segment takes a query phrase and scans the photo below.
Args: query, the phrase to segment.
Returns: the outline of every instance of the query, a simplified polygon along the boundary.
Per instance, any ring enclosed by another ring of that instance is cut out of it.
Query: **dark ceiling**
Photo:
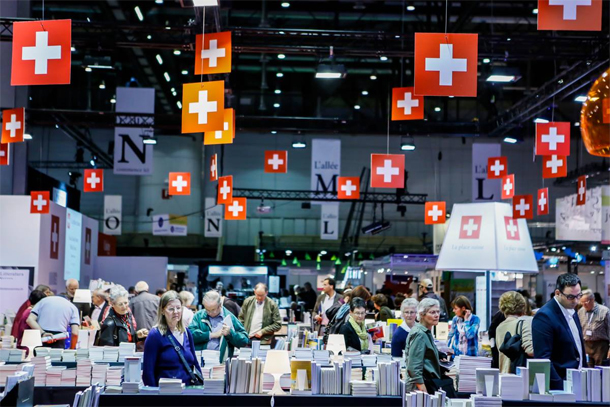
[[[609,2],[605,0],[601,32],[565,32],[537,31],[535,10],[538,1],[290,1],[287,8],[279,1],[221,1],[221,6],[206,8],[205,32],[233,31],[233,67],[231,75],[215,75],[212,79],[225,79],[229,104],[237,109],[237,129],[256,131],[318,131],[386,134],[388,99],[392,87],[413,85],[413,40],[415,32],[443,32],[447,23],[447,32],[479,34],[479,78],[477,98],[453,98],[425,97],[425,122],[391,123],[391,131],[398,133],[470,136],[527,133],[533,116],[549,114],[553,108],[555,119],[577,122],[580,105],[573,100],[576,95],[585,94],[593,80],[608,66],[609,41],[608,28]],[[179,102],[183,83],[199,81],[201,77],[193,75],[195,35],[202,32],[203,8],[182,8],[180,1],[44,1],[45,19],[73,19],[73,41],[72,80],[70,86],[30,87],[30,121],[50,125],[60,117],[82,126],[114,126],[112,99],[117,86],[156,87],[156,131],[161,134],[178,134],[180,126]],[[336,60],[347,67],[347,77],[341,80],[321,80],[313,78],[318,62],[327,56],[332,45]],[[513,84],[494,84],[484,81],[491,71],[501,67],[517,68],[523,78]],[[32,18],[42,17],[42,2],[32,2]],[[86,72],[84,66],[96,63],[113,67]],[[134,11],[137,5],[145,18],[141,22]],[[3,27],[8,28],[12,20],[2,19]],[[11,40],[4,31],[2,40]],[[86,116],[82,110],[95,112]]]

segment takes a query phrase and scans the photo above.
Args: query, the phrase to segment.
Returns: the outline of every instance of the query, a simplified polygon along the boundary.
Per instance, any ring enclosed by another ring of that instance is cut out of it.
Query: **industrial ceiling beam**
[[[289,191],[281,190],[249,189],[233,188],[233,197],[244,197],[250,199],[294,201],[309,201],[332,202],[354,202],[398,204],[417,204],[421,205],[426,204],[427,194],[416,194],[406,193],[402,194],[394,193],[362,193],[360,199],[356,200],[344,200],[338,201],[336,193],[299,190]]]

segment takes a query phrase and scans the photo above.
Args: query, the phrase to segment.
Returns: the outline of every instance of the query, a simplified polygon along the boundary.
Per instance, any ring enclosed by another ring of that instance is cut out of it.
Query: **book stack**
[[[523,400],[524,384],[523,378],[514,374],[501,374],[499,377],[500,397],[504,400],[516,400],[518,401]]]
[[[76,361],[82,360],[85,359],[89,359],[89,349],[77,349],[76,352]]]
[[[34,370],[35,386],[46,386],[46,375],[47,369],[51,367],[51,360],[49,356],[36,356],[31,359],[31,361],[34,365]]]
[[[518,376],[522,379],[523,383],[523,391],[522,400],[528,400],[529,398],[529,369],[525,367],[517,367],[516,371],[517,375]]]
[[[120,386],[121,384],[123,371],[123,367],[121,366],[110,366],[107,371],[106,380],[106,384],[110,386]]]
[[[40,357],[49,356],[50,358],[50,352],[51,348],[43,347],[35,347],[34,350],[35,356],[42,356]]]
[[[89,348],[89,358],[94,362],[102,362],[104,358],[104,347],[94,347],[96,346]]]
[[[233,358],[229,363],[229,370],[228,374],[229,384],[229,393],[240,394],[244,394],[248,393],[253,394],[261,393],[267,380],[263,380],[263,364],[261,358],[255,358],[252,360],[237,359]],[[266,375],[271,378],[271,381],[269,389],[270,391],[273,386],[273,379],[270,375]]]
[[[221,365],[219,360],[220,356],[219,351],[213,350],[202,350],[202,357],[203,361],[202,368],[203,366],[202,372],[205,378],[211,377],[212,371],[214,367]]]
[[[553,402],[564,403],[575,403],[576,401],[576,397],[574,393],[566,392],[568,391],[555,390],[550,390],[549,392],[551,396],[552,394],[553,400]]]
[[[610,366],[597,366],[597,368],[601,370],[601,374],[602,402],[610,402]]]
[[[319,372],[320,376],[320,394],[334,395],[335,394],[342,394],[343,392],[342,386],[343,382],[342,377],[342,366],[339,365],[339,363],[334,363],[332,367],[322,367]]]
[[[347,360],[351,360],[352,362],[352,367],[354,368],[363,366],[362,361],[362,354],[359,352],[355,351],[348,351],[344,353],[344,359]]]
[[[313,355],[312,350],[313,349],[307,348],[298,348],[294,350],[293,355],[294,359],[297,360],[311,360]]]
[[[326,350],[313,350],[313,360],[319,363],[323,363],[327,364],[330,363],[330,351]]]
[[[1,348],[0,351],[0,361],[4,361],[4,362],[8,361],[10,354],[10,348]]]
[[[582,369],[587,375],[587,384],[588,396],[587,401],[592,402],[601,402],[602,391],[601,388],[601,370],[597,368],[584,368]]]
[[[180,379],[161,378],[159,381],[159,394],[181,394],[184,388],[184,385]]]
[[[377,367],[377,355],[373,354],[371,355],[362,355],[362,366],[366,368],[367,367]]]
[[[119,384],[119,386],[115,385],[107,385],[105,389],[105,394],[118,394],[122,393],[122,388]]]
[[[550,386],[550,370],[551,362],[547,359],[528,359],[526,366],[528,368],[529,376],[529,400],[539,401],[552,402],[554,397],[548,393]]]
[[[142,388],[142,382],[123,382],[122,387],[122,392],[126,394],[135,394],[140,393],[140,389]]]
[[[431,407],[440,407],[451,406],[452,399],[446,399],[446,393],[441,390],[432,395],[419,391],[415,391],[405,394],[405,401],[404,405],[407,407],[422,407],[426,406]],[[464,404],[453,404],[453,406],[466,407],[471,407],[471,400],[459,400],[464,402]]]
[[[107,373],[109,366],[108,364],[98,363],[94,363],[92,367],[91,384],[98,384],[104,386],[106,382]]]
[[[9,350],[9,356],[7,361],[10,362],[22,362],[25,358],[25,350],[19,349],[15,349],[15,348]]]
[[[46,374],[46,386],[60,386],[61,382],[62,372],[67,369],[65,366],[52,366],[47,369]]]
[[[13,364],[10,365],[0,364],[0,386],[4,386],[4,385],[6,381],[7,377],[12,376],[20,369],[19,365]]]
[[[371,396],[373,397],[377,395],[377,387],[375,381],[356,380],[351,382],[351,388],[353,396],[362,397],[366,397]]]
[[[241,348],[237,354],[237,358],[241,359],[250,360],[252,357],[252,349],[250,348]]]
[[[475,372],[476,378],[476,393],[483,395],[487,397],[492,397],[499,396],[499,369],[495,368],[477,368]]]
[[[74,387],[76,383],[76,373],[77,375],[76,369],[66,369],[61,372],[61,381],[60,385],[63,386],[67,386]]]
[[[491,368],[491,358],[483,357],[477,357],[462,355],[457,356],[457,371],[459,372],[458,379],[458,392],[476,393],[476,368]]]
[[[52,362],[61,362],[64,350],[62,349],[55,348],[51,348],[50,351],[50,355],[49,353]]]
[[[586,372],[582,371],[578,369],[566,369],[566,385],[564,386],[565,390],[576,395],[575,396],[577,401],[588,401],[587,376]]]
[[[76,380],[76,386],[83,386],[87,387],[91,385],[92,370],[93,362],[89,359],[81,359],[76,361],[76,371],[77,375]]]
[[[400,361],[393,361],[388,363],[382,363],[378,364],[378,369],[379,395],[384,396],[393,396],[400,395]]]
[[[76,362],[76,350],[66,349],[62,354],[62,361],[65,362]]]
[[[128,357],[133,356],[135,352],[135,343],[123,342],[119,344],[118,351],[118,362],[124,362],[125,358]]]
[[[119,352],[119,348],[117,347],[109,346],[105,346],[103,349],[103,362],[117,362],[118,360]]]
[[[502,399],[499,397],[488,397],[477,394],[473,394],[470,399],[472,403],[472,407],[502,407]]]
[[[11,335],[5,335],[1,337],[1,348],[4,349],[8,349],[13,347],[15,338]]]
[[[209,379],[205,380],[204,385],[203,394],[222,394],[224,393],[224,389],[225,381],[224,379]]]

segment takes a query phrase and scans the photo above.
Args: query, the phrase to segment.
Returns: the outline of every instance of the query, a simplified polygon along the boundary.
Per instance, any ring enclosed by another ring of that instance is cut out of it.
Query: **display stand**
[[[3,407],[13,406],[16,407],[32,407],[34,404],[34,400],[33,396],[34,392],[34,379],[33,377],[19,383],[7,394],[5,398],[0,401],[0,406]]]

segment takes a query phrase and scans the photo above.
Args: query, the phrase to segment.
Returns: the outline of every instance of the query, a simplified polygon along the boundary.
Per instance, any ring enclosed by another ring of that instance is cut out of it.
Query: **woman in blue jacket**
[[[158,386],[159,378],[177,378],[187,385],[191,385],[191,375],[182,362],[174,344],[178,346],[191,370],[195,369],[201,373],[200,367],[195,355],[194,341],[191,332],[182,325],[182,303],[176,291],[167,291],[161,298],[158,311],[158,324],[151,329],[145,343],[143,361],[143,383],[148,386]]]
[[[453,351],[455,356],[459,355],[478,356],[478,334],[480,323],[480,318],[473,314],[472,306],[469,300],[464,296],[457,296],[452,305],[455,316],[452,321],[450,331],[448,337],[447,344]]]
[[[401,304],[401,316],[403,320],[402,324],[394,330],[391,345],[391,353],[393,357],[403,357],[403,352],[405,349],[408,335],[411,329],[416,323],[418,301],[413,298],[406,298]]]

